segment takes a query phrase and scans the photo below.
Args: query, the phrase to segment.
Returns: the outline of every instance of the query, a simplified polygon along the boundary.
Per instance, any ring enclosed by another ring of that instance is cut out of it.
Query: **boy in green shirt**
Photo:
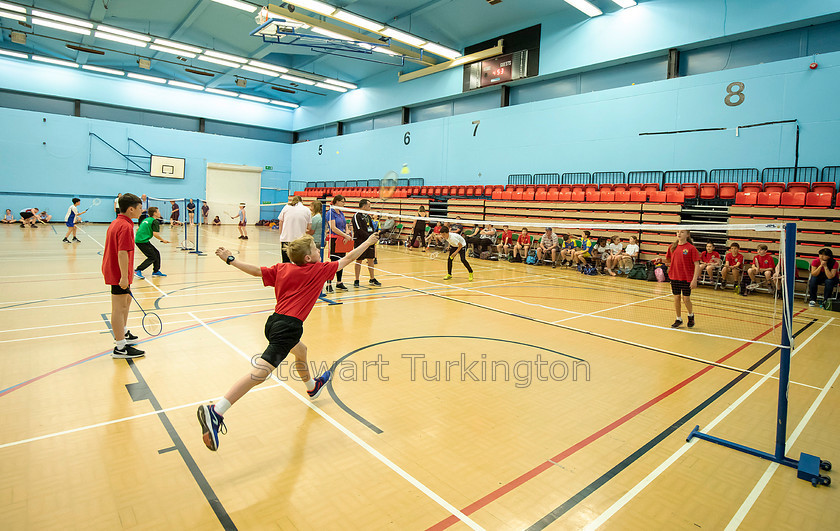
[[[162,277],[166,275],[160,271],[161,260],[159,251],[152,245],[151,240],[153,236],[158,239],[163,243],[171,243],[160,236],[160,223],[161,215],[157,207],[150,207],[148,210],[148,217],[141,222],[136,232],[135,239],[136,246],[142,251],[146,258],[135,270],[135,275],[139,278],[144,279],[142,271],[150,265],[153,265],[153,271],[152,276],[157,276]]]

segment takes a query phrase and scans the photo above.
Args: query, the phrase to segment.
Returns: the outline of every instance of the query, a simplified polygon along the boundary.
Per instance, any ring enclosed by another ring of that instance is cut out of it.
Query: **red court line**
[[[711,370],[715,366],[709,365],[696,373],[640,406],[558,454],[462,509],[462,513],[468,516],[491,503],[545,471],[550,469],[555,464],[572,455],[625,423]],[[456,516],[451,516],[430,527],[426,531],[446,529],[460,520]],[[744,343],[715,362],[718,363],[724,362],[751,344],[752,343]],[[751,340],[756,341],[776,329],[779,325],[775,325]],[[804,308],[792,316],[795,317],[808,308]]]

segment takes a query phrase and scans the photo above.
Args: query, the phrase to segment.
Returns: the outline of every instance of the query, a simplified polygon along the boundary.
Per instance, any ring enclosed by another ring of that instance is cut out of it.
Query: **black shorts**
[[[23,220],[27,220],[35,215],[31,212],[27,212],[23,211],[21,212],[20,213],[21,217]]]
[[[375,246],[371,244],[356,260],[371,259],[375,259]],[[357,248],[363,244],[368,239],[366,238],[363,240],[354,241],[354,247]]]
[[[116,295],[122,295],[131,294],[130,287],[128,289],[124,289],[122,288],[118,285],[111,285],[111,294]]]
[[[671,284],[672,294],[677,295],[681,294],[685,296],[690,296],[691,294],[690,282],[686,281],[672,279],[670,282]]]
[[[265,335],[269,342],[268,346],[263,353],[261,358],[273,366],[278,367],[287,356],[292,348],[297,345],[302,336],[303,330],[303,322],[295,317],[274,313],[267,320],[265,326]]]

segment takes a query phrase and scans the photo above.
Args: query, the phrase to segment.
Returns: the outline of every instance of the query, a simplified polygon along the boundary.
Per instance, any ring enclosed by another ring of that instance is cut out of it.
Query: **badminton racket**
[[[91,203],[91,206],[87,208],[80,213],[80,215],[85,213],[92,207],[97,206],[102,203],[100,198],[94,198]]]
[[[153,312],[146,312],[134,296],[133,293],[130,293],[131,297],[144,314],[142,321],[142,326],[145,332],[151,336],[158,336],[162,331],[162,322],[159,316]]]
[[[379,199],[385,201],[393,197],[396,191],[398,175],[395,171],[388,171],[380,181],[379,195]]]

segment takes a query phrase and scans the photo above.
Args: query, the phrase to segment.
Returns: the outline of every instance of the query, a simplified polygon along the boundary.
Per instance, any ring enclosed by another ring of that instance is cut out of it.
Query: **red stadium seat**
[[[467,196],[474,196],[475,194],[475,188],[472,186],[468,186],[470,187],[466,187],[465,194]]]
[[[585,195],[585,185],[583,184],[573,184],[569,186],[571,186],[571,190],[572,192],[579,191],[583,192]],[[563,189],[562,185],[561,187],[561,191]]]
[[[587,202],[599,202],[600,200],[601,192],[597,189],[590,188],[585,191],[584,195]]]
[[[533,201],[535,197],[535,192],[534,190],[529,188],[522,194],[522,200],[527,201]]]
[[[675,190],[680,191],[681,187],[680,183],[665,183],[662,188],[663,191]]]
[[[699,195],[701,199],[716,199],[718,192],[718,187],[717,183],[701,183],[699,189]]]
[[[576,189],[578,190],[573,190],[571,193],[571,201],[574,202],[584,202],[586,194],[585,193],[582,189]]]
[[[437,196],[439,196],[443,194],[442,189],[442,187],[435,187],[434,191],[434,195]]]
[[[617,202],[630,202],[631,198],[631,192],[624,190],[617,190],[614,192],[614,200]]]
[[[558,192],[558,200],[562,202],[568,202],[572,201],[572,192],[570,191],[560,191],[562,192]]]
[[[782,182],[772,182],[768,183],[764,183],[763,192],[776,192],[780,193],[785,192],[786,185]],[[803,191],[809,191],[807,190],[800,190]],[[794,191],[800,191],[799,189]],[[810,189],[810,186],[807,188]]]
[[[624,191],[628,191],[628,186],[629,185],[621,183],[623,184],[618,184],[614,185],[613,189],[615,192]]]
[[[462,186],[458,188],[458,192],[457,195],[462,196],[466,196],[467,194],[466,189],[467,188]]]
[[[548,191],[553,191],[551,190],[559,191],[559,186],[561,185],[553,184],[548,186]]]
[[[517,188],[512,194],[511,199],[515,201],[517,201],[522,200],[523,192],[522,188]]]
[[[834,182],[816,182],[812,184],[811,189],[812,192],[821,193],[829,193],[834,194],[836,190],[836,186]]]
[[[612,184],[601,184],[599,188],[600,191],[613,191],[614,187],[614,185]]]
[[[831,206],[832,198],[832,194],[830,193],[809,192],[806,197],[806,206],[814,208],[826,208]]]
[[[738,183],[721,183],[719,187],[719,197],[722,199],[728,199],[726,200],[734,199],[738,190]]]
[[[553,202],[559,201],[559,193],[557,189],[551,189],[547,192],[546,196],[546,200],[549,201],[555,201]]]
[[[752,192],[757,193],[763,191],[763,184],[759,182],[746,182],[748,183],[743,183],[741,187],[741,191],[746,192]]]
[[[807,193],[813,191],[818,191],[816,190],[812,190],[810,183],[798,182],[792,182],[787,184],[787,192],[802,192]]]
[[[492,194],[491,198],[494,200],[501,200],[502,198],[502,192],[498,190],[496,190],[492,192]]]
[[[545,201],[547,198],[547,192],[544,190],[538,190],[535,194],[535,200],[538,201]]]
[[[647,201],[647,197],[648,195],[646,191],[642,190],[631,190],[630,192],[631,202],[640,202],[642,203]]]
[[[632,192],[642,190],[642,185],[640,184],[631,184],[629,185],[628,186],[628,190]]]
[[[642,188],[644,190],[648,192],[649,193],[655,191],[659,191],[659,184],[655,183],[645,183]]]
[[[565,184],[567,185],[559,185],[559,188],[558,188],[560,192],[571,192],[572,190],[572,185]]]
[[[511,190],[506,190],[502,192],[502,200],[504,200],[508,201],[512,199],[513,191]]]
[[[584,185],[584,191],[585,193],[589,191],[590,190],[599,190],[599,185],[594,183],[589,183]]]
[[[650,202],[659,203],[665,203],[667,200],[667,192],[663,191],[655,190],[648,190],[648,197]]]
[[[424,187],[421,188],[420,195],[421,195],[425,196],[428,195],[428,188],[424,186]]]
[[[758,197],[758,192],[737,192],[736,195],[736,199],[735,204],[738,205],[751,206],[756,205]]]
[[[780,204],[784,207],[800,207],[805,206],[806,198],[806,194],[803,192],[785,192],[781,194],[781,200]]]
[[[684,203],[685,199],[685,193],[679,190],[668,190],[663,192],[666,194],[666,203],[676,203],[680,204]]]
[[[757,206],[779,206],[781,193],[776,191],[768,192],[767,191],[758,193]]]
[[[603,202],[614,202],[615,200],[615,194],[616,193],[611,190],[600,190],[600,201]]]
[[[699,185],[696,183],[683,183],[680,189],[684,194],[685,199],[694,199],[698,197],[699,193]]]

